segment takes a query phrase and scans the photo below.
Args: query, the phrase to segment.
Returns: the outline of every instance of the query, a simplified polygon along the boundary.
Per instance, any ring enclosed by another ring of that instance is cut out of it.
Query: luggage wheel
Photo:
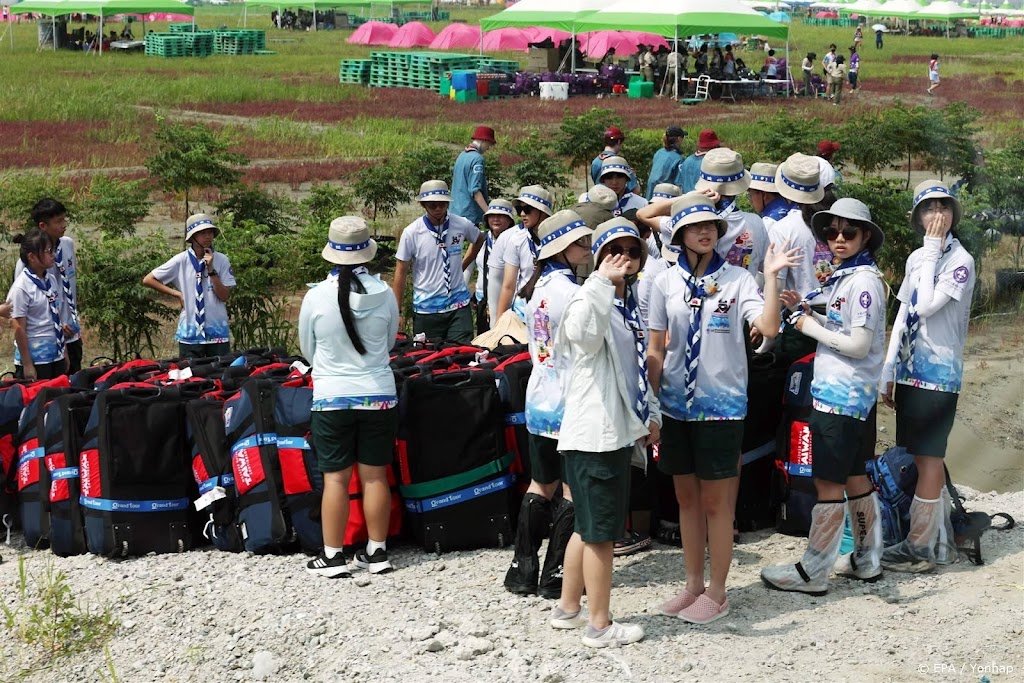
[[[182,539],[178,539],[177,542],[178,549],[178,553],[183,553],[185,549],[184,547],[184,543]]]
[[[128,557],[129,549],[127,541],[122,541],[121,546],[121,557],[124,558]]]
[[[498,546],[499,548],[503,548],[505,547],[504,534],[499,532],[498,537]]]
[[[439,541],[435,541],[434,548],[435,553],[439,558],[442,554],[442,551],[440,542]]]

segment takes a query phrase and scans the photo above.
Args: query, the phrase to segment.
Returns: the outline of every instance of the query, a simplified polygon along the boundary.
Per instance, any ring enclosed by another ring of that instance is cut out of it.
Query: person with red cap
[[[601,182],[599,179],[601,171],[601,167],[605,159],[614,156],[621,156],[621,151],[625,136],[621,128],[617,126],[609,126],[604,133],[604,140],[605,148],[593,161],[591,167],[591,177],[595,185]],[[634,173],[630,173],[626,188],[627,192],[637,193],[638,182]]]
[[[494,129],[486,126],[478,126],[473,133],[471,142],[457,158],[453,170],[451,193],[450,213],[467,219],[475,225],[481,225],[484,212],[488,210],[489,200],[484,154],[489,149],[496,144]]]
[[[694,191],[696,184],[700,177],[702,158],[709,150],[719,148],[721,144],[715,132],[710,129],[705,129],[700,132],[696,150],[680,164],[677,179],[672,183],[679,186],[684,194]]]

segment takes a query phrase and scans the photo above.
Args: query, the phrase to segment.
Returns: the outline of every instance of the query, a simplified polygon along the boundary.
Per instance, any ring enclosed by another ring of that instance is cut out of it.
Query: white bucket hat
[[[775,179],[778,168],[776,164],[759,162],[752,165],[750,169],[751,182],[748,189],[774,193],[778,193],[778,189],[775,183]]]
[[[698,191],[712,190],[722,195],[734,197],[746,192],[751,182],[750,173],[745,169],[742,157],[739,153],[729,148],[719,147],[708,152],[702,157],[700,169],[700,177],[693,188]]]
[[[328,234],[328,241],[322,251],[322,257],[329,262],[341,265],[358,265],[366,263],[373,259],[377,251],[377,242],[371,238],[366,222],[361,217],[353,216],[344,216],[335,219],[330,223]]]
[[[586,200],[610,211],[615,209],[618,201],[618,197],[614,191],[602,184],[596,184],[586,194]]]
[[[591,236],[593,232],[580,215],[571,210],[561,210],[541,222],[538,228],[540,247],[537,259],[545,259],[557,255],[569,247],[572,243],[581,238]]]
[[[634,237],[638,242],[641,250],[640,265],[638,272],[644,268],[648,254],[647,245],[641,237],[637,228],[631,221],[619,216],[600,224],[594,232],[591,249],[594,257],[594,267],[598,266],[597,258],[602,248],[606,246],[613,240]]]
[[[418,203],[427,201],[434,202],[450,202],[450,191],[446,182],[439,180],[430,180],[421,184],[417,199]]]
[[[790,156],[777,170],[775,180],[777,191],[780,195],[789,200],[801,204],[814,204],[823,200],[825,192],[820,180],[820,168],[817,158],[798,153]]]
[[[949,201],[953,208],[953,216],[952,229],[956,228],[962,217],[962,207],[958,198],[952,194],[946,183],[935,179],[922,181],[914,190],[914,204],[910,220],[912,228],[920,234],[925,234],[924,226],[920,218],[919,205],[929,199],[939,199]]]
[[[601,178],[610,173],[616,173],[624,175],[628,178],[632,178],[633,172],[626,159],[620,156],[611,156],[604,159],[602,162],[598,178]]]
[[[652,202],[661,200],[674,199],[682,195],[681,187],[670,183],[659,183],[654,188],[652,192]]]
[[[507,200],[501,198],[492,200],[483,215],[485,218],[492,215],[505,216],[511,219],[514,225],[517,219],[515,209],[512,203]]]
[[[549,216],[554,212],[554,195],[539,184],[521,187],[518,197],[513,202],[517,210],[521,204],[530,206]]]
[[[215,230],[215,236],[219,236],[221,231],[214,223],[212,216],[204,213],[199,213],[189,217],[186,222],[185,241],[190,241],[194,235],[205,230],[210,229]]]
[[[853,198],[840,198],[827,210],[815,213],[812,218],[812,228],[817,239],[823,242],[827,242],[823,234],[824,230],[831,225],[834,218],[844,218],[851,221],[855,221],[858,225],[869,228],[871,235],[866,245],[869,251],[875,254],[884,242],[884,234],[878,225],[873,222],[869,208],[862,202]]]
[[[694,191],[686,194],[672,202],[671,210],[671,237],[668,244],[674,243],[677,233],[687,225],[709,221],[715,221],[717,229],[717,233],[719,240],[725,233],[728,226],[726,221],[719,216],[711,199],[702,193]]]
[[[670,248],[672,236],[672,222],[670,216],[661,220],[661,224],[659,230],[659,234],[661,241],[661,254],[664,260],[670,263],[676,263],[679,254]]]

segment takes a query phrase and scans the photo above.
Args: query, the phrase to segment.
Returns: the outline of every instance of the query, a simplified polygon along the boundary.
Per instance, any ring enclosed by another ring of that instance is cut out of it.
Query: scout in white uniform
[[[497,319],[512,307],[519,319],[525,319],[524,301],[516,295],[531,277],[539,249],[539,240],[537,230],[542,221],[554,212],[554,195],[539,184],[521,187],[518,197],[513,201],[522,221],[510,231],[502,246],[502,257],[504,261],[504,271],[501,291],[497,306]]]
[[[830,210],[816,213],[811,222],[817,235],[827,241],[840,264],[822,287],[807,294],[800,303],[793,299],[786,303],[801,305],[794,328],[818,342],[812,384],[813,410],[809,421],[812,438],[813,475],[817,492],[807,549],[798,563],[765,567],[760,574],[763,582],[772,589],[821,595],[827,592],[829,576],[834,567],[841,575],[872,582],[881,574],[880,560],[882,539],[879,500],[865,473],[865,461],[874,457],[877,384],[872,380],[881,372],[884,354],[886,285],[873,257],[885,239],[881,230],[871,219],[869,208],[856,199],[845,198],[835,202]],[[854,524],[854,551],[837,564],[847,509]],[[828,302],[826,316],[811,312],[810,304],[820,297]]]
[[[907,260],[904,279],[897,295],[900,305],[891,336],[880,385],[883,400],[897,411],[897,445],[903,446],[915,457],[919,477],[911,509],[911,524],[906,540],[883,551],[882,564],[887,570],[920,572],[931,571],[936,565],[954,562],[958,556],[949,520],[952,504],[944,487],[945,471],[943,463],[949,434],[952,428],[963,374],[963,357],[976,274],[974,260],[957,238],[955,230],[963,213],[960,203],[940,180],[926,180],[915,188],[911,225],[924,239],[924,246],[914,251]]]
[[[64,324],[60,314],[61,298],[60,286],[50,271],[54,265],[54,245],[50,236],[38,228],[33,228],[24,234],[15,236],[13,241],[19,245],[19,257],[24,267],[14,280],[6,298],[14,328],[15,349],[14,353],[15,377],[27,379],[52,379],[67,372]]]
[[[715,247],[728,226],[726,220],[717,214],[711,198],[694,191],[672,202],[673,233],[668,249],[677,254],[677,264],[658,276],[651,293],[650,320],[651,337],[648,364],[653,390],[659,393],[663,418],[659,470],[672,476],[679,508],[687,581],[686,589],[660,606],[661,613],[704,625],[729,613],[725,586],[732,555],[734,503],[739,481],[738,467],[747,405],[747,371],[744,322],[755,325],[772,336],[779,330],[781,304],[777,288],[777,270],[797,260],[797,251],[767,249],[765,299],[749,271],[726,263]],[[710,550],[711,582],[704,585],[704,547]]]

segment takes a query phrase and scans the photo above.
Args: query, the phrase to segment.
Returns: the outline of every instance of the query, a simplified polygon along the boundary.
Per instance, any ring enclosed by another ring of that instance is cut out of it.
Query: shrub
[[[93,177],[88,194],[82,205],[82,219],[97,226],[104,234],[113,237],[127,237],[135,234],[136,224],[147,216],[152,205],[147,184],[144,180],[125,181],[98,174]]]
[[[358,174],[353,185],[354,195],[362,202],[364,211],[368,218],[375,221],[379,218],[393,218],[397,213],[398,205],[410,199],[398,164],[392,162],[369,167]]]
[[[532,130],[529,135],[512,146],[512,153],[521,156],[521,160],[513,165],[510,170],[513,179],[520,186],[535,184],[541,185],[555,193],[569,184],[569,172],[564,161],[556,156],[554,146],[549,140],[543,139],[537,130]]]
[[[300,202],[301,210],[305,217],[307,223],[325,226],[324,236],[326,240],[326,228],[334,218],[349,214],[354,208],[353,196],[344,189],[324,183],[317,183],[312,186],[309,196]]]
[[[663,147],[661,132],[638,130],[628,136],[624,142],[621,152],[635,172],[642,191],[646,186],[649,177],[654,153]]]
[[[904,190],[902,181],[894,179],[868,178],[862,183],[847,182],[837,186],[837,193],[843,196],[855,198],[863,202],[870,208],[873,221],[882,228],[885,235],[885,242],[877,257],[879,267],[886,274],[888,282],[894,294],[902,281],[906,261],[912,251],[921,245],[921,239],[911,228],[907,219],[907,214],[912,205],[911,192]]]
[[[0,234],[7,236],[25,231],[33,226],[30,219],[31,208],[42,198],[49,197],[59,200],[68,208],[68,219],[76,218],[76,209],[72,187],[61,182],[57,173],[47,175],[19,172],[11,172],[0,175]]]
[[[452,151],[448,148],[433,144],[429,144],[417,147],[404,153],[398,161],[398,166],[406,195],[415,195],[423,182],[430,180],[442,180],[451,186],[454,160]]]
[[[793,115],[785,110],[780,110],[771,116],[760,119],[757,127],[758,135],[756,143],[760,149],[761,156],[773,163],[779,164],[794,153],[813,154],[818,142],[825,137],[825,130],[820,118],[808,119]]]
[[[121,359],[140,355],[147,351],[150,356],[157,354],[153,339],[160,332],[161,321],[173,318],[178,311],[161,303],[141,283],[141,277],[171,257],[172,251],[165,241],[146,238],[102,236],[97,240],[81,240],[78,249],[79,262],[78,267],[79,308],[83,321],[95,332],[114,358]]]
[[[270,194],[258,186],[239,184],[233,188],[228,196],[216,205],[216,213],[220,216],[230,216],[234,222],[250,221],[265,226],[271,233],[279,233],[289,230],[294,221],[295,205],[288,198]]]

